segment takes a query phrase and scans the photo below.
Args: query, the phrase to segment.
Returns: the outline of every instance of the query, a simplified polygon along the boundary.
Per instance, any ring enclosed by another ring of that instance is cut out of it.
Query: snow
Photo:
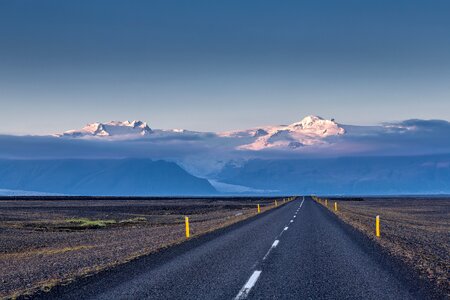
[[[327,120],[317,116],[307,116],[300,121],[287,125],[268,127],[257,129],[258,132],[263,131],[267,132],[267,134],[261,135],[255,135],[256,139],[253,142],[240,146],[239,149],[254,150],[260,150],[268,148],[287,149],[297,149],[305,146],[327,144],[326,137],[345,135],[345,129],[333,120]],[[236,132],[234,133],[229,133],[229,136],[239,136],[241,133]]]
[[[133,121],[113,121],[106,123],[99,123],[99,122],[87,124],[86,126],[79,130],[70,130],[63,133],[57,136],[72,137],[78,137],[76,138],[85,137],[131,137],[129,138],[146,136],[152,133],[152,129],[144,122],[135,120]]]
[[[221,182],[217,180],[209,179],[210,184],[218,191],[222,193],[236,194],[245,193],[269,193],[280,192],[277,190],[272,190],[256,189],[249,187],[241,185],[229,184]]]
[[[71,130],[57,136],[63,137],[80,138],[100,138],[110,140],[117,140],[143,138],[169,138],[177,136],[204,138],[210,146],[226,144],[233,147],[238,150],[248,150],[257,151],[265,149],[273,149],[294,150],[313,145],[324,145],[330,142],[328,138],[344,135],[347,131],[340,125],[333,120],[329,120],[316,116],[310,115],[297,122],[287,125],[270,125],[249,129],[216,133],[198,132],[181,129],[160,129],[152,130],[145,122],[139,121],[113,121],[106,123],[91,123],[79,130]]]

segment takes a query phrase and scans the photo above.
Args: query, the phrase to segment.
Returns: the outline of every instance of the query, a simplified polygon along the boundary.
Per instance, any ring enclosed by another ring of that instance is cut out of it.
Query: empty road
[[[411,272],[383,253],[366,238],[339,220],[330,212],[309,198],[303,201],[299,199],[252,219],[150,256],[142,258],[112,270],[57,289],[39,297],[59,299],[416,299],[431,298],[426,284],[415,278]]]

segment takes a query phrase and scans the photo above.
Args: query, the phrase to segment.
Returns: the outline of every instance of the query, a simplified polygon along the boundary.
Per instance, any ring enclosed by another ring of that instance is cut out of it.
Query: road
[[[40,297],[58,299],[410,299],[429,298],[428,288],[403,266],[380,251],[378,247],[366,238],[339,220],[330,212],[309,198],[303,201],[299,199],[252,219],[172,248],[155,255],[151,255],[109,271],[57,289]]]

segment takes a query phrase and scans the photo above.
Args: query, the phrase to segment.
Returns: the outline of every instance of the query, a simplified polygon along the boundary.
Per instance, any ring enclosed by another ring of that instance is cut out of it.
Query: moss
[[[72,218],[74,219],[69,219],[65,221],[69,223],[74,223],[81,227],[96,228],[105,227],[108,225],[116,224],[117,222],[114,220],[92,220],[85,218]]]
[[[146,218],[142,217],[136,217],[134,218],[128,219],[119,221],[120,224],[135,223],[146,222],[147,220]]]

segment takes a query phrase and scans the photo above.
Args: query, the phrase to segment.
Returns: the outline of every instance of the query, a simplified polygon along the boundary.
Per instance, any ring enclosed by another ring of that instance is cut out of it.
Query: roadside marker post
[[[260,213],[261,212],[260,209],[260,204],[257,204],[257,212]]]
[[[338,211],[338,209],[337,202],[334,202],[334,210],[337,211]]]
[[[186,238],[189,238],[190,236],[189,220],[189,219],[186,215],[185,220],[185,228]]]
[[[378,214],[376,217],[376,237],[380,237],[380,218]]]
[[[325,199],[325,205],[327,208],[328,204],[328,199]]]
[[[275,207],[279,206],[278,205],[277,200],[275,200]]]

